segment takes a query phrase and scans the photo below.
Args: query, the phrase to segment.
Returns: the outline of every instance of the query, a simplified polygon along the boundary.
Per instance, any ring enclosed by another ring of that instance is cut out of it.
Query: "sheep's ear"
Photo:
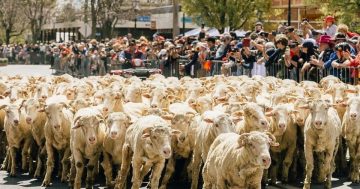
[[[171,135],[176,135],[177,136],[181,135],[182,132],[178,130],[172,129],[171,131]]]
[[[291,110],[290,114],[294,114],[294,115],[299,113],[299,111],[297,110]]]
[[[269,142],[270,146],[274,146],[275,147],[279,146],[279,144],[280,143],[276,142],[276,139],[274,135],[268,132],[264,133],[268,136],[269,140]]]
[[[1,110],[7,107],[9,105],[4,104],[0,106],[0,110]]]
[[[248,144],[248,138],[250,135],[250,133],[243,133],[245,134],[241,134],[238,140],[239,146],[240,148],[246,145],[247,142]]]
[[[174,117],[174,115],[170,114],[165,114],[167,115],[162,115],[161,117],[166,120],[172,120]]]
[[[72,129],[76,129],[81,127],[80,121],[81,117],[80,115],[79,117],[78,117],[74,120],[74,124],[72,128]]]
[[[147,127],[144,131],[143,129],[142,137],[143,139],[148,138],[152,135],[151,134],[152,129],[150,126],[148,129]]]
[[[214,123],[214,121],[213,120],[209,118],[205,118],[204,121],[207,123]]]
[[[146,98],[151,98],[151,95],[149,93],[145,93],[141,96],[144,96]]]
[[[345,92],[347,93],[356,94],[359,92],[357,90],[351,89],[346,89]]]
[[[265,114],[266,116],[271,117],[275,115],[274,111],[267,111]]]

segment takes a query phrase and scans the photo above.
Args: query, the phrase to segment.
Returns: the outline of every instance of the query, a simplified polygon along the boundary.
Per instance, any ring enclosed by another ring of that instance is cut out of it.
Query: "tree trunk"
[[[173,39],[175,39],[180,33],[179,24],[178,20],[179,22],[179,4],[178,0],[173,0]]]
[[[91,24],[92,22],[91,29],[92,34],[91,32],[92,39],[93,38],[97,37],[96,36],[96,32],[97,18],[95,7],[96,0],[91,0]]]
[[[11,32],[11,30],[10,29],[6,29],[5,32],[5,41],[7,45],[10,44]]]

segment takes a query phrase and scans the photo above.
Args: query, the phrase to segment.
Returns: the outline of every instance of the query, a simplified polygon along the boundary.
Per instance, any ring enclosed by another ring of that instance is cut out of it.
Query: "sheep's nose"
[[[19,124],[19,120],[14,120],[14,124],[17,124],[15,125]]]
[[[351,115],[351,118],[355,119],[357,117],[357,113],[351,113],[350,117]]]
[[[157,108],[159,106],[157,104],[153,104],[152,103],[151,108]]]
[[[117,134],[117,132],[116,131],[112,131],[111,134],[112,136],[116,136]]]
[[[319,126],[322,125],[322,121],[315,121],[315,125]]]
[[[27,123],[31,123],[32,119],[29,117],[27,117],[26,120]]]
[[[55,130],[56,129],[59,129],[60,127],[60,125],[54,125]]]
[[[286,124],[283,123],[279,124],[279,128],[282,129],[286,128],[285,127],[285,125]]]
[[[267,156],[263,156],[262,159],[262,163],[267,166],[268,165],[271,163],[271,158]]]
[[[40,96],[43,98],[41,99],[46,99],[48,97],[45,95]]]
[[[304,120],[302,118],[298,118],[297,121],[297,122],[302,123],[303,123]]]
[[[130,102],[130,100],[126,99],[123,101],[126,103]]]
[[[269,126],[268,125],[267,121],[261,121],[260,124],[265,127]]]
[[[89,141],[92,142],[93,142],[97,139],[94,137],[89,137]]]

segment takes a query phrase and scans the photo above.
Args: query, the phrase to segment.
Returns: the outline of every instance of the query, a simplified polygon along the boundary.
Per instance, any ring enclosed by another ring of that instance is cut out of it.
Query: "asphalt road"
[[[39,180],[34,179],[27,174],[23,174],[13,178],[8,176],[7,172],[3,171],[0,171],[0,189],[16,189],[20,188],[35,189],[39,189],[42,182]],[[10,65],[5,67],[0,67],[0,74],[14,75],[31,76],[31,75],[38,76],[47,76],[51,75],[52,71],[50,70],[50,66],[46,65]],[[356,185],[349,182],[344,178],[341,179],[333,178],[333,188],[338,189],[360,189],[360,185]],[[282,185],[266,187],[270,189],[275,189],[279,188],[284,189],[301,189],[301,183],[299,183],[298,186]],[[58,180],[54,179],[53,185],[50,187],[53,189],[64,189],[68,186],[59,182]],[[175,185],[168,188],[171,189],[186,189],[190,187],[182,185]],[[101,178],[99,183],[98,181],[94,188],[104,188],[104,183]],[[314,189],[318,189],[323,188],[323,185],[314,185],[310,188]]]

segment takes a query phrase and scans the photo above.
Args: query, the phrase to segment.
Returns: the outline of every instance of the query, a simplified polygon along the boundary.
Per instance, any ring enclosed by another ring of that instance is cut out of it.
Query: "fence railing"
[[[251,69],[239,63],[230,64],[226,61],[216,61],[198,62],[194,65],[192,75],[185,71],[185,66],[192,61],[187,58],[180,58],[170,63],[160,60],[144,60],[145,67],[161,69],[164,76],[169,77],[176,77],[180,78],[184,76],[199,77],[204,77],[224,74],[230,76],[235,76],[246,75],[250,77],[255,75],[272,76],[282,79],[291,79],[299,82],[301,81],[308,80],[318,82],[323,78],[329,75],[333,75],[339,77],[343,82],[351,84],[358,84],[360,68],[344,68],[338,69],[332,68],[328,69],[312,66],[303,73],[300,68],[293,67],[289,67],[284,64],[274,64],[268,67],[254,63]],[[111,72],[113,70],[120,70],[130,68],[131,66],[130,62],[120,63],[119,61],[108,58],[92,58],[82,56],[74,57],[63,57],[55,56],[53,66],[54,74],[62,74],[67,73],[76,77],[84,77],[94,75],[104,75]],[[260,69],[260,73],[259,70],[254,71],[254,69]]]

